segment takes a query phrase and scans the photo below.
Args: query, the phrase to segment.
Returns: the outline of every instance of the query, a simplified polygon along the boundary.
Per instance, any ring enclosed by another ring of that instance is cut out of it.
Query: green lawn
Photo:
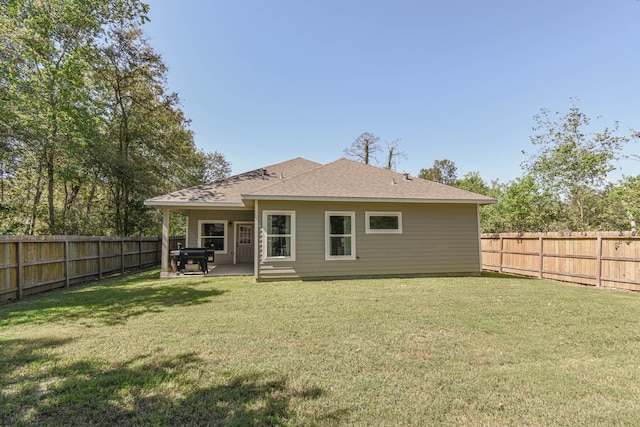
[[[640,425],[640,294],[575,286],[549,281],[491,276],[471,278],[390,279],[252,284],[250,278],[190,278],[160,281],[156,270],[0,306],[0,425],[121,425],[358,425],[362,426],[433,425]]]

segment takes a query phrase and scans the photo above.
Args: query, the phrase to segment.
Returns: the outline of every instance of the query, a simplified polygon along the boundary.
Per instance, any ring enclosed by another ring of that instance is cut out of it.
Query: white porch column
[[[161,267],[161,277],[167,275],[169,270],[168,268],[169,252],[169,230],[170,224],[169,222],[170,214],[169,210],[165,208],[163,211],[162,236]]]

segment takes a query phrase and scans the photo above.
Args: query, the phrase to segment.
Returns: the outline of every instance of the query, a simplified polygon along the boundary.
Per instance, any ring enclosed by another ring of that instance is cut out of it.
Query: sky
[[[497,179],[504,184],[523,175],[521,164],[535,148],[531,143],[535,115],[545,108],[565,115],[574,104],[592,119],[594,131],[620,124],[620,135],[630,135],[630,128],[640,129],[640,0],[315,0],[148,0],[150,21],[143,26],[150,43],[168,65],[168,88],[181,96],[181,107],[190,121],[198,149],[222,152],[236,174],[300,156],[324,164],[345,156],[344,152],[361,133],[369,132],[380,138],[380,145],[397,140],[407,159],[399,159],[396,170],[417,175],[422,168],[430,168],[435,160],[448,159],[456,163],[458,177],[475,170],[488,183]],[[626,161],[618,165],[627,176],[640,174],[640,161]],[[627,146],[627,153],[640,154],[640,140]]]

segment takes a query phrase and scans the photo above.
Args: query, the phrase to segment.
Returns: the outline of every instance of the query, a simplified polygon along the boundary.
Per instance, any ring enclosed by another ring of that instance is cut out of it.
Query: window
[[[264,245],[264,255],[265,259],[270,259],[295,260],[295,211],[264,211],[263,216],[263,225],[265,234]]]
[[[402,216],[401,212],[365,212],[366,228],[366,233],[369,234],[375,233],[382,234],[402,234]]]
[[[225,254],[227,253],[227,233],[228,221],[224,220],[201,220],[199,223],[199,235],[198,237],[199,247],[212,247],[216,253]]]
[[[325,232],[326,236],[325,249],[325,258],[328,260],[340,259],[351,260],[356,259],[355,252],[355,212],[325,212]]]
[[[253,227],[249,225],[239,225],[238,230],[238,244],[241,245],[251,245],[252,243],[252,236],[253,230],[252,232]]]

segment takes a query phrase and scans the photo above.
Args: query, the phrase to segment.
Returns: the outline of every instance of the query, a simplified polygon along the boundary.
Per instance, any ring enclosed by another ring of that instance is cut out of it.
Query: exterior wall
[[[312,279],[347,277],[445,275],[479,275],[481,271],[479,228],[476,205],[457,204],[346,203],[290,202],[260,201],[258,214],[259,244],[259,263],[257,280]],[[291,210],[296,212],[296,242],[295,261],[263,260],[264,247],[263,210]],[[355,260],[325,260],[325,211],[355,211]],[[365,211],[392,212],[402,212],[402,234],[365,234]]]
[[[187,243],[188,247],[198,247],[200,244],[198,240],[199,229],[198,231],[199,221],[204,220],[210,221],[219,220],[225,220],[229,222],[226,230],[227,234],[226,242],[227,246],[226,254],[215,252],[215,264],[233,264],[234,260],[234,251],[235,247],[234,234],[234,228],[232,224],[237,221],[254,221],[254,214],[253,210],[192,210],[188,212]]]

